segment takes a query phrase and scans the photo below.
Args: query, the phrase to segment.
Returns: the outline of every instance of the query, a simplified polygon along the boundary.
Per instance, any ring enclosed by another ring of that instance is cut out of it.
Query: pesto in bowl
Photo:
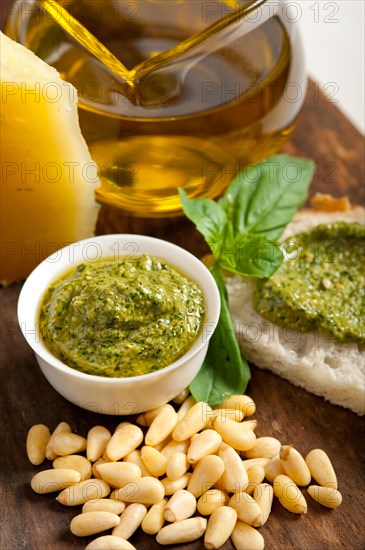
[[[163,260],[146,254],[137,257],[114,260],[104,259],[89,263],[82,263],[62,277],[51,284],[43,298],[40,311],[40,333],[48,349],[59,359],[67,365],[84,373],[108,377],[130,377],[150,373],[169,365],[185,354],[197,339],[202,327],[205,313],[203,294],[198,285]]]

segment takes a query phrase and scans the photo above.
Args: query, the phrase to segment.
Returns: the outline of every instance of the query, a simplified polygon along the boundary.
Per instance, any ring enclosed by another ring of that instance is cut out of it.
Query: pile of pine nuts
[[[38,423],[29,430],[26,444],[28,457],[32,464],[39,465],[46,459],[53,461],[53,468],[38,472],[31,480],[31,487],[36,493],[43,494],[58,491],[57,501],[66,506],[83,506],[82,511],[71,520],[70,529],[74,535],[82,537],[94,535],[112,528],[112,534],[99,537],[88,544],[86,550],[134,549],[128,540],[140,526],[145,533],[156,536],[157,542],[162,545],[192,542],[204,536],[204,548],[219,549],[230,537],[233,544],[238,550],[256,550],[264,548],[264,540],[257,528],[265,524],[270,514],[274,495],[289,512],[304,515],[307,511],[307,502],[299,487],[308,486],[312,478],[318,483],[307,488],[308,495],[323,506],[334,508],[341,504],[342,497],[337,488],[336,474],[326,453],[319,449],[311,450],[305,459],[292,445],[283,445],[274,437],[255,437],[257,421],[249,419],[256,411],[255,403],[247,395],[235,395],[226,400],[219,409],[213,410],[204,402],[196,403],[186,390],[174,400],[174,404],[166,404],[138,416],[136,423],[121,422],[112,434],[103,426],[94,426],[85,438],[72,432],[68,424],[62,421],[51,434],[47,426]]]

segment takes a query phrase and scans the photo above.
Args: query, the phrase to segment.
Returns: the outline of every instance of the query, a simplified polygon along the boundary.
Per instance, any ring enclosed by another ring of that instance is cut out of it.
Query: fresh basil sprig
[[[240,275],[259,278],[269,278],[283,262],[283,256],[279,245],[276,241],[280,236],[298,208],[305,202],[314,171],[314,163],[310,160],[281,155],[271,157],[260,163],[245,169],[234,178],[222,197],[218,202],[204,198],[189,199],[183,189],[179,190],[183,210],[186,215],[196,226],[205,239],[215,258],[215,263],[210,269],[217,283],[221,298],[221,312],[217,327],[210,341],[208,352],[202,368],[190,386],[191,393],[197,401],[206,401],[212,405],[218,405],[230,395],[244,392],[251,376],[247,362],[240,353],[229,311],[227,294],[221,269]]]

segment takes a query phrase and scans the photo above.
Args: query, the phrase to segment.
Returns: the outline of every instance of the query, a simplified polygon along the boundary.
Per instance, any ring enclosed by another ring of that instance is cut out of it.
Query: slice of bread
[[[298,332],[274,325],[257,313],[253,307],[252,298],[255,285],[254,280],[236,276],[226,277],[229,305],[242,352],[250,361],[260,368],[267,369],[297,385],[336,404],[349,408],[360,415],[365,414],[365,345],[336,342],[332,336],[314,332]],[[300,232],[309,230],[318,225],[338,221],[365,223],[365,210],[359,207],[352,208],[346,201],[336,201],[327,196],[316,196],[313,202],[314,209],[299,211],[285,230],[282,240]]]

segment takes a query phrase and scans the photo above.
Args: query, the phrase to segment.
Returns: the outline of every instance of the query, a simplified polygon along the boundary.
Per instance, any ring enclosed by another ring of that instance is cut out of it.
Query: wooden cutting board
[[[4,550],[51,550],[83,549],[91,539],[79,539],[69,532],[69,521],[80,509],[67,508],[57,503],[54,495],[41,496],[34,493],[29,486],[31,477],[46,466],[33,467],[26,458],[25,442],[28,429],[35,423],[46,423],[52,431],[61,420],[67,421],[76,432],[84,436],[93,425],[102,424],[112,429],[119,423],[120,418],[101,416],[72,405],[55,392],[42,375],[31,350],[24,340],[17,326],[16,311],[17,300],[21,286],[15,285],[1,290],[1,381],[2,397],[1,420],[1,493],[2,514],[0,547]],[[309,498],[309,512],[304,518],[286,512],[276,501],[268,523],[259,530],[265,538],[267,550],[324,550],[361,550],[365,548],[364,511],[364,422],[356,414],[328,403],[272,374],[253,367],[251,380],[248,391],[257,404],[258,436],[273,435],[285,443],[291,443],[304,454],[316,447],[324,448],[331,458],[337,472],[344,503],[338,510],[324,509]],[[295,131],[285,151],[291,154],[312,158],[317,162],[316,178],[311,191],[328,192],[336,196],[347,194],[353,202],[364,203],[364,187],[363,138],[342,114],[319,92],[315,83],[310,83],[308,94]],[[145,220],[127,219],[116,211],[102,209],[98,225],[98,233],[124,232],[141,233],[161,237],[181,245],[200,257],[206,250],[202,240],[187,220]],[[140,533],[130,539],[138,550],[148,550],[160,548],[153,537]],[[201,540],[191,544],[173,546],[178,549],[190,550],[204,548]],[[223,550],[230,550],[234,547],[227,541]]]

